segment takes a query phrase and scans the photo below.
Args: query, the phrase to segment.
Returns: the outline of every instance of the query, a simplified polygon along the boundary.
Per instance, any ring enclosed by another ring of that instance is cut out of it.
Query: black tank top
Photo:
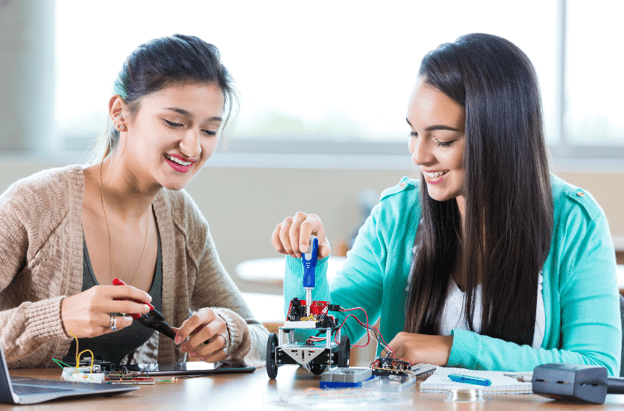
[[[151,337],[155,330],[144,326],[134,320],[130,326],[117,331],[92,338],[79,338],[79,345],[80,351],[88,349],[94,353],[96,359],[100,359],[117,364],[127,355],[143,344]],[[160,312],[162,308],[162,254],[160,237],[158,234],[158,244],[157,259],[152,286],[148,292],[152,298],[151,304]],[[83,235],[83,247],[84,251],[83,266],[83,281],[82,292],[98,284],[91,265],[86,243]],[[67,355],[74,360],[76,353],[76,349],[75,340],[73,340]]]

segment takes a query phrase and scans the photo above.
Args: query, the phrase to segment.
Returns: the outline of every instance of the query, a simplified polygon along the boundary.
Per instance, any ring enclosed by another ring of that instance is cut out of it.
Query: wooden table
[[[296,366],[284,366],[279,368],[279,372],[276,380],[271,380],[267,377],[266,370],[262,368],[250,374],[232,374],[182,380],[172,383],[167,383],[145,386],[134,392],[108,397],[95,397],[51,402],[29,406],[15,406],[0,404],[0,410],[83,411],[103,411],[126,410],[130,411],[151,410],[177,411],[182,410],[283,410],[294,409],[301,410],[310,409],[290,404],[284,406],[277,403],[280,397],[286,402],[300,396],[308,389],[318,389],[320,378]],[[338,409],[363,411],[370,410],[433,410],[472,411],[501,410],[505,411],[545,409],[581,409],[585,410],[624,409],[624,395],[608,395],[606,405],[593,405],[555,401],[535,395],[490,395],[485,397],[485,401],[480,403],[453,403],[445,402],[445,394],[433,393],[420,393],[416,387],[408,391],[398,395],[394,402],[383,405],[372,403],[355,407],[343,407]],[[51,368],[36,370],[11,370],[13,376],[30,376],[55,379],[60,377],[60,370]]]

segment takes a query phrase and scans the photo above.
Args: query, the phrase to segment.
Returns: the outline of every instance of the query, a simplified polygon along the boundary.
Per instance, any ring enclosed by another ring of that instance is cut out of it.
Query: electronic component
[[[370,368],[335,368],[321,376],[320,388],[346,388],[361,387],[364,382],[374,378]]]
[[[624,378],[609,378],[606,367],[585,365],[563,364],[556,363],[537,366],[533,371],[532,388],[534,393],[544,396],[557,399],[582,401],[599,404],[603,404],[607,393],[624,394]]]
[[[322,374],[326,368],[335,365],[339,367],[348,367],[351,347],[348,336],[341,336],[339,326],[337,328],[333,317],[322,313],[317,318],[313,317],[307,320],[295,321],[286,321],[283,326],[279,328],[279,337],[275,334],[270,334],[267,346],[267,372],[270,378],[276,378],[278,366],[286,364],[298,364],[306,368],[315,375]],[[305,342],[296,342],[295,330],[316,330],[318,334],[306,338]]]
[[[336,308],[336,306],[331,305],[326,301],[313,301],[309,310],[310,314],[308,316],[307,313],[306,302],[294,297],[290,303],[287,316],[286,326],[292,326],[298,328],[335,328],[336,325],[334,317],[328,314],[328,311],[332,308]],[[301,321],[313,322],[308,324],[302,324],[296,325],[290,323]]]
[[[318,248],[318,239],[312,237],[307,254],[301,257],[304,272],[303,285],[306,290],[306,302],[295,297],[291,300],[284,325],[279,328],[279,336],[275,334],[270,334],[267,344],[266,359],[267,375],[272,379],[276,378],[278,367],[285,364],[297,364],[306,368],[315,375],[322,374],[326,369],[336,365],[340,367],[348,367],[351,347],[349,337],[340,335],[341,326],[337,326],[335,318],[329,314],[329,310],[341,308],[326,301],[311,301],[311,292],[315,284],[315,270]],[[317,331],[317,335],[307,336],[304,342],[297,341],[296,333],[299,330]]]
[[[436,370],[438,366],[429,364],[420,363],[418,364],[412,365],[411,370],[411,374],[415,376],[419,379],[424,379],[429,376]]]
[[[80,367],[64,366],[61,378],[64,380],[75,382],[100,383],[119,384],[154,384],[157,379],[145,375],[141,375],[136,372],[129,372],[124,369],[120,371],[114,371],[106,372],[101,369],[99,365],[85,366]],[[157,382],[174,382],[171,380],[160,380]]]
[[[411,375],[412,371],[411,369],[412,365],[408,361],[392,358],[388,356],[380,357],[376,358],[371,365],[371,368],[374,375],[386,376],[391,375]]]
[[[363,345],[355,345],[355,347],[366,347],[373,338],[394,357],[394,352],[386,343],[378,328],[369,324],[368,315],[363,308],[357,307],[346,309],[326,301],[311,301],[311,292],[315,284],[315,269],[318,252],[318,239],[313,237],[310,242],[308,252],[301,258],[304,272],[303,285],[306,291],[306,301],[294,297],[290,302],[284,325],[279,328],[279,335],[271,334],[267,343],[266,360],[266,367],[269,378],[276,379],[278,367],[284,364],[298,364],[305,367],[314,374],[322,374],[326,368],[335,365],[348,368],[351,346],[348,336],[340,336],[340,332],[347,319],[352,318],[366,330],[367,342]],[[389,358],[378,358],[371,366],[373,374],[382,376],[410,374],[411,363]],[[317,330],[317,334],[309,337],[302,343],[295,340],[296,330]],[[328,312],[335,311],[347,313],[339,325],[335,317]],[[360,310],[365,317],[364,321],[350,312]]]
[[[105,378],[105,374],[101,371],[99,367],[95,366],[93,368],[89,367],[64,367],[62,372],[61,379],[74,382],[98,383],[102,383]]]
[[[150,385],[155,384],[156,379],[149,377],[143,376],[139,376],[134,372],[125,372],[115,372],[107,373],[104,382],[114,384],[127,384]]]
[[[100,358],[94,358],[93,361],[93,368],[98,367],[102,371],[116,371],[116,365],[108,361],[105,361]],[[73,356],[67,355],[63,357],[63,362],[65,365],[75,367],[76,365],[75,357]],[[89,357],[81,357],[79,366],[80,368],[87,367],[91,364],[93,358]]]

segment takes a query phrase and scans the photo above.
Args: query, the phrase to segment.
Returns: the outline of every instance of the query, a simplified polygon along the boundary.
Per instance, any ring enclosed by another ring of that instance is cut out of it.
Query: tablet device
[[[250,373],[255,371],[256,367],[244,366],[235,366],[222,363],[209,363],[197,361],[191,361],[193,362],[168,364],[142,364],[126,366],[128,371],[137,371],[140,375],[153,376],[172,376],[195,375],[205,375],[235,373]]]

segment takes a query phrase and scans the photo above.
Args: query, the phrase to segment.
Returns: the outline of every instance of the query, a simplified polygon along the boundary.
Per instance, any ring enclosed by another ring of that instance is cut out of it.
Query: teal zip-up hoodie
[[[545,316],[545,333],[541,348],[537,349],[463,330],[452,330],[453,342],[448,365],[473,369],[517,371],[529,371],[538,365],[546,363],[568,363],[606,366],[611,376],[619,376],[622,337],[614,246],[604,212],[589,193],[551,174],[551,180],[554,208],[554,221],[551,248],[543,269],[543,296]],[[367,311],[369,324],[375,323],[381,317],[380,330],[385,341],[389,342],[404,328],[408,278],[413,244],[421,214],[420,182],[404,177],[398,185],[384,191],[379,202],[360,230],[343,268],[329,285],[326,276],[328,257],[318,261],[316,268],[316,284],[312,299],[329,301],[344,308],[360,307]],[[302,283],[302,265],[300,260],[287,256],[286,272],[284,282],[285,310],[293,297],[306,298]],[[365,334],[365,329],[350,318],[343,328],[353,343]],[[365,321],[364,314],[357,314],[358,318]],[[342,313],[336,316],[341,322],[344,317]]]

